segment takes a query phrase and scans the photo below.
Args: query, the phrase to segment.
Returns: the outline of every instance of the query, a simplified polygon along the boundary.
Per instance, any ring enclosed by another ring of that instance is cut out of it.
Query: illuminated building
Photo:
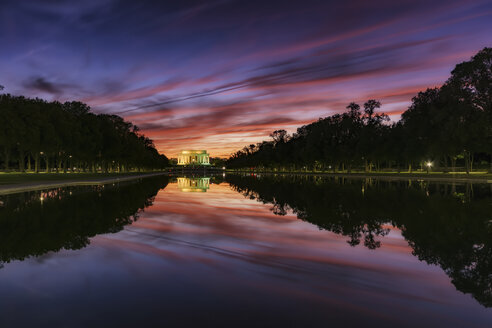
[[[192,166],[198,165],[196,166],[205,165],[210,165],[209,159],[209,155],[206,150],[182,150],[178,156],[178,165],[194,165]]]

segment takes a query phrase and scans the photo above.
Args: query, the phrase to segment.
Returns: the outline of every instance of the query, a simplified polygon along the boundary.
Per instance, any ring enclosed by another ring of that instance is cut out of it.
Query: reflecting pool
[[[188,326],[207,327],[330,327],[363,325],[369,327],[492,327],[492,184],[465,184],[419,181],[395,181],[299,176],[220,175],[209,177],[156,177],[115,184],[65,188],[0,196],[0,327],[136,327]]]

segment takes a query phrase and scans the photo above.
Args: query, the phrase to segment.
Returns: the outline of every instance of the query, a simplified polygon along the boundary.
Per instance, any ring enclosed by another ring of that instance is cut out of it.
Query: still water
[[[177,327],[185,326],[204,327],[349,327],[359,325],[369,327],[492,327],[492,184],[451,184],[420,181],[390,181],[311,177],[229,175],[213,177],[158,177],[112,185],[75,187],[0,196],[0,327]]]

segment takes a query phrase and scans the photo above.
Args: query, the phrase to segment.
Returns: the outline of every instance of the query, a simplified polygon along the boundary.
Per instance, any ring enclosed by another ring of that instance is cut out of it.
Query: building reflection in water
[[[210,185],[210,178],[208,177],[191,177],[193,178],[185,177],[178,177],[177,180],[177,184],[179,189],[184,192],[205,192],[209,189]]]

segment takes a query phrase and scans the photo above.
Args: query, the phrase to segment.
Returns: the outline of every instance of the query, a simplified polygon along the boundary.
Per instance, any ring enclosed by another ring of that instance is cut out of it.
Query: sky
[[[353,101],[362,103],[368,99],[379,99],[383,105],[380,109],[396,121],[418,92],[444,83],[457,63],[467,60],[482,48],[492,46],[492,1],[416,0],[277,1],[273,0],[148,1],[124,0],[0,0],[0,85],[6,86],[3,92],[60,101],[75,100],[87,102],[95,113],[117,114],[137,125],[143,133],[153,139],[158,150],[172,158],[182,149],[207,149],[212,156],[225,157],[247,145],[269,139],[269,134],[279,128],[293,133],[298,127],[324,117],[345,111],[346,105]]]

